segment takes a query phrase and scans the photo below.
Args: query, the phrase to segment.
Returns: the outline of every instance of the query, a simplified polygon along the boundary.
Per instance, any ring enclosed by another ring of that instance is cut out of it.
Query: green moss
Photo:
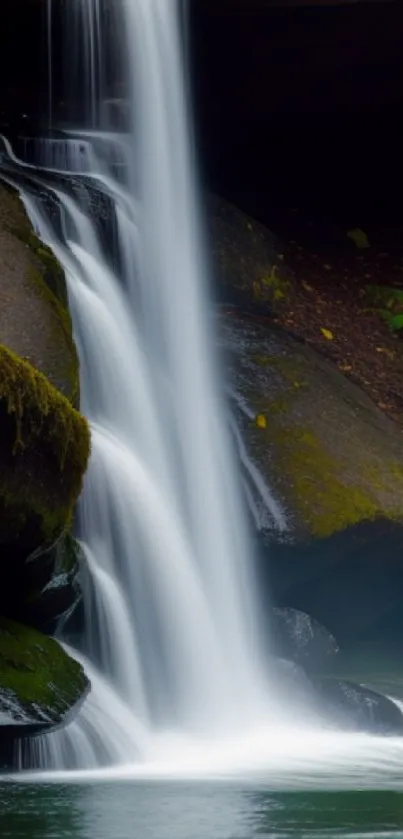
[[[42,544],[51,544],[70,521],[80,491],[89,456],[90,438],[88,423],[48,381],[45,376],[0,344],[0,430],[2,437],[0,456],[0,543],[8,543],[20,536],[29,541],[30,551]]]
[[[87,688],[87,681],[82,667],[67,655],[57,642],[28,627],[13,622],[4,618],[0,618],[0,708],[1,706],[1,692],[12,693],[25,710],[37,716],[43,712],[53,720],[58,720],[82,697]]]
[[[304,372],[300,364],[296,360],[284,355],[252,355],[252,359],[254,363],[262,367],[269,367],[278,371],[286,382],[294,387],[299,388],[305,386],[304,376]]]
[[[278,275],[278,271],[277,266],[273,265],[271,268],[269,273],[258,279],[253,282],[252,287],[253,295],[255,299],[259,299],[267,297],[271,298],[273,302],[280,302],[286,298],[290,288],[290,282],[283,277]]]
[[[274,452],[273,468],[279,485],[283,484],[292,508],[303,525],[314,537],[323,538],[365,520],[370,521],[382,516],[395,520],[402,519],[403,469],[398,463],[378,463],[374,458],[356,475],[351,473],[347,451],[342,459],[331,454],[313,426],[302,426],[293,422],[293,395],[290,391],[289,397],[283,397],[263,406],[259,404],[259,411],[263,411],[268,417],[267,428],[261,431],[263,447]],[[400,499],[396,491],[396,479],[401,485]],[[392,487],[389,477],[392,473],[394,478]]]
[[[346,483],[341,479],[340,464],[325,451],[311,430],[299,430],[293,453],[292,474],[300,511],[305,513],[304,517],[309,526],[310,531],[317,537],[324,537],[363,520],[373,520],[379,514],[379,506],[370,491],[364,491],[361,486]]]

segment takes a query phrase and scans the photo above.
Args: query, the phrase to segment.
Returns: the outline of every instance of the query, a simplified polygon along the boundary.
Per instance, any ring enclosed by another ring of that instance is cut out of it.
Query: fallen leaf
[[[328,264],[324,264],[324,266],[323,266],[325,270],[330,271],[332,270],[332,266]]]
[[[266,429],[267,427],[267,421],[266,417],[262,414],[258,414],[256,418],[256,423],[259,428]]]
[[[339,365],[339,369],[343,372],[349,372],[353,369],[351,365],[343,364],[345,365]]]
[[[326,339],[329,340],[333,340],[333,333],[329,330],[325,328],[321,328],[321,332]]]
[[[309,292],[313,292],[313,290],[312,286],[309,285],[306,281],[302,281],[302,283],[301,284],[304,289]]]

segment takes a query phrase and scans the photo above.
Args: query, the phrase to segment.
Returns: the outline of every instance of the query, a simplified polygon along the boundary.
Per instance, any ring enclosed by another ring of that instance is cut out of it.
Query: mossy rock
[[[209,200],[208,213],[211,245],[218,288],[220,297],[227,302],[242,302],[244,308],[252,310],[267,309],[277,312],[282,310],[286,304],[293,280],[291,274],[286,268],[283,262],[282,246],[277,237],[262,225],[228,202],[213,195]]]
[[[38,548],[52,545],[70,523],[81,488],[90,450],[90,434],[87,420],[77,412],[66,398],[54,388],[44,376],[5,347],[0,345],[0,430],[2,443],[0,450],[0,569],[7,563],[23,560]]]
[[[49,729],[61,725],[69,720],[74,709],[87,694],[89,687],[88,680],[81,665],[67,654],[56,641],[31,628],[0,617],[0,743],[5,736],[24,736]]]
[[[380,518],[403,522],[403,439],[401,429],[381,412],[369,397],[312,349],[296,341],[284,332],[254,319],[239,316],[226,321],[225,330],[234,352],[234,365],[236,388],[248,407],[252,418],[240,417],[249,451],[286,513],[290,531],[299,537],[327,537],[350,526]]]
[[[72,326],[67,304],[67,293],[63,270],[52,253],[35,234],[22,202],[15,190],[5,184],[0,184],[0,341],[26,360],[47,376],[51,383],[57,388],[77,407],[79,400],[79,371],[77,354],[72,335]]]

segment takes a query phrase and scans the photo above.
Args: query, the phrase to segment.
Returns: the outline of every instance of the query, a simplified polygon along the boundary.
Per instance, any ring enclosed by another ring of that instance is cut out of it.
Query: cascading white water
[[[38,199],[29,189],[23,200],[42,239],[51,245],[65,268],[75,332],[80,352],[83,408],[92,422],[92,457],[80,510],[80,528],[87,560],[84,583],[87,628],[85,652],[108,680],[117,702],[126,707],[122,726],[150,732],[163,725],[191,731],[226,731],[261,713],[266,700],[259,658],[259,631],[251,567],[251,548],[221,399],[207,291],[206,262],[200,232],[189,130],[176,0],[120,0],[113,5],[117,29],[125,40],[111,44],[101,24],[99,0],[73,0],[66,13],[80,32],[78,42],[84,44],[86,126],[56,140],[41,140],[36,145],[37,162],[49,170],[86,172],[98,191],[106,193],[115,224],[116,258],[113,266],[81,189],[79,199],[68,188],[46,184],[60,210],[61,226],[57,236]],[[75,724],[41,743],[39,760],[60,767],[71,762],[83,767],[94,762],[94,730],[110,760],[133,760],[143,753],[147,737],[117,737],[121,749],[108,749],[110,709],[103,704],[99,677],[93,675],[93,696]],[[103,130],[99,56],[110,50],[124,50],[127,69],[125,83],[130,120],[125,134]],[[111,164],[118,152],[123,163],[118,180]]]

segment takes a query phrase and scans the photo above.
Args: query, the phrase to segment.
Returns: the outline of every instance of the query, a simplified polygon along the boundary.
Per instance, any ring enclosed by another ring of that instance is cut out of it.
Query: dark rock
[[[385,519],[374,522],[365,522],[323,539],[304,544],[271,542],[267,545],[261,536],[257,546],[261,589],[268,592],[275,602],[288,604],[311,615],[326,626],[337,639],[342,651],[357,650],[356,659],[370,661],[377,667],[377,663],[387,661],[392,670],[400,667],[403,638],[402,608],[403,598],[402,550],[403,538],[403,526]],[[358,671],[350,673],[355,679]]]
[[[327,710],[341,728],[370,732],[374,734],[403,736],[403,715],[399,708],[388,698],[366,686],[343,680],[331,679],[323,679],[314,681],[314,685],[320,697],[326,702]]]
[[[312,673],[307,673],[301,665],[285,659],[272,659],[270,666],[270,673],[276,684],[280,703],[286,714],[297,715],[299,719],[310,720],[314,727],[318,725],[339,729],[343,731],[359,731],[384,736],[403,736],[403,716],[399,707],[390,699],[382,693],[357,682],[337,678],[316,676]]]
[[[306,669],[317,671],[327,664],[328,659],[336,655],[339,649],[338,645],[335,639],[325,627],[306,613],[290,608],[273,608],[271,619],[271,639],[277,653],[287,659],[300,664]]]
[[[24,564],[24,581],[29,587],[27,595],[23,600],[21,614],[29,624],[49,634],[53,634],[59,624],[66,621],[74,610],[81,596],[79,581],[79,573],[83,555],[81,547],[68,531],[66,532],[51,549],[44,553],[37,553]]]
[[[14,620],[23,621],[48,634],[54,634],[60,621],[65,620],[72,610],[80,597],[79,574],[82,552],[81,547],[68,531],[63,533],[52,547],[35,551],[25,562],[13,563],[11,568],[3,569],[0,578],[3,582],[0,591],[0,613]]]

